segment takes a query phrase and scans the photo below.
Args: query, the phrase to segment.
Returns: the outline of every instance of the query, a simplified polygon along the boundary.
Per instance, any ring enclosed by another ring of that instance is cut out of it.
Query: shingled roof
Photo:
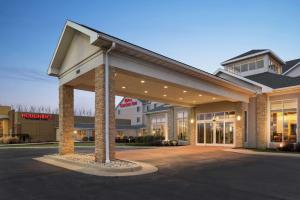
[[[284,73],[291,69],[293,67],[298,64],[300,64],[300,57],[299,59],[289,60],[291,61],[286,61],[286,64],[282,66],[282,72]]]
[[[233,60],[247,56],[258,53],[263,52],[269,50],[267,49],[253,49],[255,50],[251,50],[249,51],[244,53],[232,58],[225,61],[225,62]]]
[[[272,88],[275,89],[292,86],[300,85],[300,77],[291,77],[273,73],[268,72],[264,72],[264,73],[257,74],[249,76],[247,76],[245,77],[251,80],[264,85]]]

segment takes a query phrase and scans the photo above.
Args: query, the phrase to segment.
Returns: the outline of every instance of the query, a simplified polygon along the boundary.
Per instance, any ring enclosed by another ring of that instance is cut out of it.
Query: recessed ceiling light
[[[212,100],[215,100],[217,98],[213,97]]]
[[[197,95],[200,97],[203,95],[201,94]]]
[[[124,86],[122,86],[122,89],[126,89],[126,87]]]
[[[188,91],[184,90],[183,89],[183,93],[186,93]]]
[[[180,96],[179,100],[183,100],[182,96],[181,98]]]
[[[165,84],[164,89],[167,89],[169,87],[166,85]]]
[[[114,77],[118,76],[117,75],[117,73],[114,73]]]
[[[143,92],[147,94],[148,92],[149,91],[145,91]]]
[[[165,97],[168,95],[164,94],[162,95]]]
[[[139,81],[142,83],[145,83],[145,81],[143,80]]]

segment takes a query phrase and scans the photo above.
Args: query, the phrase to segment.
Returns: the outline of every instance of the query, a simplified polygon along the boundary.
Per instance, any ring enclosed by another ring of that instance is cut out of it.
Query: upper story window
[[[157,106],[156,102],[154,105],[154,108],[158,107]]]
[[[139,123],[140,121],[140,117],[137,117],[136,122]]]
[[[121,110],[118,109],[117,113],[118,111],[118,115],[122,114],[121,113]]]
[[[135,107],[137,108],[137,112],[140,112],[140,107],[139,106]]]
[[[246,72],[252,70],[259,69],[264,67],[264,60],[261,58],[257,58],[255,59],[251,59],[241,62],[240,62],[226,66],[225,69],[230,72],[236,73],[240,74],[238,73]]]

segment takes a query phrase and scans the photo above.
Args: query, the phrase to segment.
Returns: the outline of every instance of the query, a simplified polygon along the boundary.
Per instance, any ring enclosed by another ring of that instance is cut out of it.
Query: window
[[[140,107],[139,106],[135,107],[137,108],[137,112],[140,112]]]
[[[255,62],[250,62],[249,65],[249,70],[254,70],[255,68]]]
[[[246,63],[247,64],[242,64],[241,67],[241,72],[249,71],[248,70],[248,64]]]
[[[248,140],[248,115],[247,111],[244,111],[244,142],[247,142]]]
[[[150,109],[149,105],[147,105],[147,111],[151,110]]]
[[[256,61],[256,67],[257,69],[265,67],[264,66],[264,61],[263,60],[260,60]]]
[[[121,113],[121,110],[118,109],[118,115],[122,114]]]
[[[270,107],[270,134],[271,136],[270,141],[273,142],[287,142],[296,143],[297,141],[297,101],[295,100],[284,100],[282,101],[275,101],[271,102]]]
[[[178,112],[177,115],[177,135],[179,140],[187,140],[188,123],[188,115],[187,111],[182,111],[184,112]]]
[[[136,122],[139,123],[140,123],[140,117],[137,117]]]
[[[154,105],[154,108],[158,107],[157,106],[156,102]]]
[[[153,135],[160,136],[164,136],[166,131],[166,118],[163,116],[153,116],[151,121],[152,133]]]
[[[240,73],[240,65],[235,65],[234,68],[234,72],[236,73]]]

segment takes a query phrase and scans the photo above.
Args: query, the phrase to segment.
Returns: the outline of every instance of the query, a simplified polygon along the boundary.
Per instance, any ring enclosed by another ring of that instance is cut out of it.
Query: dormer
[[[268,49],[255,49],[257,50],[252,50],[225,61],[221,63],[225,70],[239,75],[242,76],[247,76],[261,73],[268,72],[279,74],[282,74],[282,66],[285,65],[285,62],[275,54],[275,53]]]

